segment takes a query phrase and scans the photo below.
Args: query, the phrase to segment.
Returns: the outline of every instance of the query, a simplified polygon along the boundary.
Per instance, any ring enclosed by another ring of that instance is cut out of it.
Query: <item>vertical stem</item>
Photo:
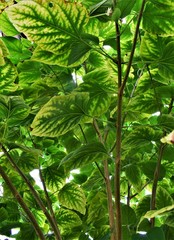
[[[133,41],[132,48],[129,60],[125,74],[124,78],[122,83],[121,59],[120,33],[118,22],[115,23],[116,29],[117,50],[118,70],[118,91],[117,110],[116,131],[116,149],[115,168],[115,195],[116,215],[116,240],[122,240],[121,210],[120,197],[120,183],[121,163],[121,151],[122,131],[122,103],[124,90],[127,82],[131,67],[136,46],[139,30],[139,28],[144,8],[146,0],[142,0],[142,3],[140,11],[138,17],[136,28]],[[116,0],[112,2],[116,4]]]
[[[34,216],[28,207],[25,203],[21,196],[18,192],[14,185],[13,184],[10,179],[1,166],[0,167],[0,174],[4,180],[14,196],[19,204],[20,204],[22,208],[28,217],[33,226],[35,230],[37,235],[38,235],[39,239],[44,240],[46,239],[36,220]]]
[[[108,163],[108,161],[107,159],[103,161],[104,169],[104,177],[106,188],[107,197],[108,207],[109,217],[109,221],[111,232],[111,240],[116,240],[116,228],[114,214],[114,209],[112,197],[112,192],[110,178]],[[104,144],[104,141],[99,128],[96,120],[94,118],[93,123],[93,124],[99,139],[102,144]]]
[[[117,129],[116,134],[116,149],[115,168],[115,196],[116,214],[116,240],[121,240],[122,238],[122,231],[121,226],[122,228],[121,219],[121,212],[120,193],[120,182],[121,164],[121,143],[122,125],[122,97],[119,91],[118,96],[117,115],[117,120],[116,125]]]

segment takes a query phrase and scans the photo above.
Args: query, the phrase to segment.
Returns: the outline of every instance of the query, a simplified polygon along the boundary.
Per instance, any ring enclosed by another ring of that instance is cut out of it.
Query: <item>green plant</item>
[[[159,0],[93,0],[69,1],[19,0],[17,1],[1,1],[0,23],[2,34],[0,41],[0,142],[1,149],[0,168],[2,192],[0,199],[0,233],[12,237],[12,228],[18,228],[19,232],[14,236],[18,240],[24,239],[89,240],[132,240],[151,239],[168,240],[173,239],[174,230],[173,145],[174,113],[173,109],[174,93],[174,23],[174,5],[172,0],[163,1]],[[38,186],[30,173],[36,169],[43,187]]]

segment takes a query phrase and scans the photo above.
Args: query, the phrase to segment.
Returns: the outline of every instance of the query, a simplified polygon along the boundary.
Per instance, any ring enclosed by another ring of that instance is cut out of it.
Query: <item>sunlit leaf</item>
[[[77,213],[74,212],[70,210],[66,209],[63,209],[63,208],[59,210],[58,211],[56,214],[56,218],[59,225],[63,227],[63,226],[65,227],[69,227],[78,226],[82,224],[82,222],[80,218]]]
[[[167,213],[173,209],[174,209],[174,205],[169,205],[171,206],[167,206],[162,208],[158,210],[151,210],[146,213],[143,217],[146,218],[153,218],[159,215]]]
[[[152,127],[137,127],[131,131],[125,138],[123,141],[123,145],[124,143],[126,147],[133,147],[137,148],[145,146],[151,144],[151,141],[155,140],[160,140],[160,136],[156,133]],[[159,139],[158,138],[159,136]]]
[[[81,37],[81,35],[84,31],[84,27],[87,23],[89,19],[88,14],[86,10],[81,4],[77,3],[72,3],[61,0],[59,2],[53,1],[52,6],[45,2],[41,5],[33,1],[22,1],[8,9],[8,15],[12,20],[18,30],[25,33],[29,39],[35,41],[39,46],[41,51],[46,51],[47,53],[52,55],[52,58],[57,58],[56,64],[63,66],[73,62],[77,61],[76,65],[78,65],[84,61],[87,56],[84,54],[87,52],[86,50],[80,55],[74,59],[69,58],[71,50],[71,46],[73,42],[78,44],[79,40],[83,44],[87,45],[90,48],[88,40],[84,41]],[[34,52],[33,59],[35,60],[44,61],[44,56],[40,51],[40,60],[38,58],[38,54],[36,50],[36,56]]]
[[[3,37],[2,39],[8,49],[9,53],[7,57],[10,59],[13,64],[17,64],[18,62],[29,58],[30,56],[31,58],[31,53],[28,49],[24,47],[21,40],[13,37]]]
[[[59,192],[58,196],[60,204],[65,207],[69,209],[75,210],[83,214],[85,214],[86,210],[86,198],[84,193],[82,189],[77,184],[71,183],[67,183]]]
[[[3,66],[5,63],[5,57],[7,57],[9,53],[9,52],[7,48],[1,38],[0,41],[0,66]]]
[[[171,4],[170,6],[166,4],[166,5],[164,4],[163,8],[160,8],[152,3],[148,1],[146,4],[146,6],[145,10],[143,14],[143,26],[145,30],[154,34],[168,35],[172,35],[174,31],[174,27],[171,23],[174,19],[174,5]]]
[[[46,136],[53,137],[58,136],[64,134],[72,129],[80,123],[83,122],[86,115],[85,110],[86,112],[86,107],[88,100],[88,94],[84,93],[77,93],[79,94],[74,94],[63,96],[56,96],[51,99],[48,103],[46,103],[38,113],[35,118],[32,124],[33,131],[31,132],[35,135],[40,136]]]
[[[60,166],[59,169],[56,162],[55,164],[54,164],[43,169],[42,168],[42,172],[43,178],[45,182],[48,189],[54,191],[58,190],[63,187],[63,186],[65,183],[65,179],[66,179],[65,175],[65,171]]]
[[[0,93],[3,94],[8,92],[12,92],[16,90],[18,86],[17,85],[16,83],[15,85],[15,80],[17,77],[17,71],[14,65],[8,61],[6,61],[6,63],[2,66],[0,66]]]
[[[91,116],[99,116],[108,110],[109,107],[111,103],[111,98],[114,93],[116,88],[116,84],[113,78],[108,69],[100,69],[100,71],[98,70],[91,71],[91,72],[85,75],[83,79],[85,83],[80,84],[79,88],[77,88],[77,91],[84,92],[88,92],[90,93],[90,97],[88,105],[88,111]]]
[[[20,122],[28,116],[29,112],[29,107],[28,107],[20,96],[12,96],[10,97],[0,96],[0,119],[3,119],[7,121],[9,126],[12,126],[20,124]]]
[[[14,26],[10,20],[6,12],[4,10],[0,15],[0,21],[1,31],[3,31],[3,33],[7,36],[14,36],[18,34],[19,34],[19,33]]]

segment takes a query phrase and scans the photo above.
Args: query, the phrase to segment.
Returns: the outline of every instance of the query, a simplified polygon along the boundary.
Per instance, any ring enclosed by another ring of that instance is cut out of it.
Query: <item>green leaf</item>
[[[28,86],[33,83],[39,80],[41,80],[41,74],[40,67],[40,63],[29,60],[29,61],[22,62],[18,64],[19,78],[19,82],[20,86]]]
[[[151,146],[151,141],[154,141],[159,138],[160,141],[160,137],[155,135],[157,134],[156,133],[152,127],[140,127],[138,126],[129,133],[128,134],[123,141],[123,147],[126,148],[138,148],[145,147],[145,146],[150,144]]]
[[[74,212],[70,210],[61,208],[61,210],[60,208],[56,214],[56,219],[58,223],[61,227],[71,227],[78,226],[82,224],[82,222],[79,216]]]
[[[130,183],[134,186],[135,186],[135,188],[140,186],[141,184],[141,171],[139,167],[137,165],[133,164],[128,164],[127,166],[126,164],[125,171],[126,177],[127,177]]]
[[[138,204],[136,208],[136,213],[138,217],[139,217],[143,216],[146,212],[150,210],[151,199],[150,195],[147,195],[142,198],[141,199]]]
[[[158,67],[159,69],[159,73],[162,77],[170,79],[173,79],[174,77],[174,41],[173,41],[169,43],[165,46],[165,47],[163,51],[162,55],[159,61]]]
[[[164,233],[162,229],[163,228],[157,227],[153,227],[155,228],[150,229],[147,234],[147,239],[152,240],[156,239],[161,240],[166,240]]]
[[[78,86],[77,91],[84,92],[88,92],[90,93],[90,97],[88,105],[88,111],[90,116],[99,116],[107,111],[111,103],[111,99],[113,95],[115,92],[116,86],[115,82],[111,73],[108,69],[102,68],[104,69],[99,69],[92,71],[84,76],[83,78],[84,82]]]
[[[100,219],[103,219],[103,217],[108,217],[107,214],[107,203],[106,194],[101,191],[95,191],[95,194],[90,202],[90,204],[88,210],[88,214],[87,223],[88,225],[92,223],[94,223]]]
[[[167,206],[162,208],[158,210],[151,210],[146,213],[143,217],[144,218],[153,218],[162,214],[165,214],[174,209],[174,205],[169,205],[171,206]]]
[[[154,34],[167,35],[173,35],[174,30],[174,26],[170,23],[174,20],[174,5],[172,4],[169,6],[164,4],[163,7],[164,8],[159,7],[148,1],[146,4],[146,6],[145,10],[143,14],[143,28],[147,31]]]
[[[122,226],[122,233],[123,239],[130,240],[132,240],[132,236],[131,231],[129,227],[130,226]],[[109,240],[108,238],[107,240]]]
[[[162,98],[171,98],[169,99],[174,98],[174,86],[159,86],[161,87],[157,87],[156,90],[156,91],[159,97],[160,96]]]
[[[167,190],[161,187],[159,187],[157,188],[156,199],[156,208],[159,209],[163,208],[167,206],[169,206],[173,204],[174,204],[173,200],[171,196]]]
[[[154,174],[156,166],[156,161],[145,161],[147,162],[142,162],[141,165],[141,169],[144,174],[150,179],[153,179],[154,178]],[[161,180],[165,177],[166,173],[165,167],[162,165],[161,164],[159,176],[159,180]]]
[[[1,218],[0,219],[0,223],[6,220],[7,218],[8,220],[8,214],[7,210],[3,207],[1,207],[0,210],[0,214]]]
[[[84,93],[77,93],[79,94],[74,94],[62,96],[57,96],[53,97],[50,101],[43,106],[36,116],[32,124],[33,132],[32,130],[33,135],[42,136],[54,137],[57,136],[62,135],[69,131],[79,124],[85,120],[86,114],[86,107],[88,100],[88,94]]]
[[[34,169],[38,169],[39,165],[39,152],[34,154],[32,153],[22,152],[22,153],[17,163],[18,165],[21,169],[22,170],[26,173],[28,173]]]
[[[17,236],[17,240],[19,237],[19,239],[32,240],[30,239],[34,240],[37,240],[38,238],[35,231],[34,226],[33,228],[32,224],[27,223],[23,223],[22,225],[21,223],[20,230],[20,231]]]
[[[116,3],[116,7],[120,9],[121,11],[121,18],[125,18],[128,14],[129,15],[136,1],[137,0],[118,0]]]
[[[164,129],[168,131],[172,131],[174,128],[174,117],[172,115],[168,114],[163,114],[159,116],[157,120],[158,120],[158,124],[164,128]]]
[[[108,154],[102,143],[97,142],[93,142],[80,147],[76,150],[67,155],[61,162],[61,166],[63,163],[66,167],[66,163],[68,166],[68,168],[73,169],[73,168],[75,169],[88,164],[92,162],[100,160],[101,161],[108,158]]]
[[[2,37],[0,40],[0,66],[3,66],[4,65],[6,60],[5,61],[5,57],[7,57],[9,53],[8,49],[7,48],[2,40]]]
[[[90,43],[94,43],[98,45],[99,44],[99,40],[96,36],[89,34],[85,33],[87,34],[82,33],[81,35],[81,39],[78,41],[74,41],[76,42],[72,43],[71,50],[68,61],[68,65],[72,65],[73,64],[77,61],[81,59],[83,56],[84,55],[90,51],[91,49]],[[89,56],[90,52],[89,54],[86,56]]]
[[[19,125],[21,121],[27,117],[29,113],[29,109],[28,107],[20,96],[9,96],[11,97],[0,96],[0,119],[3,119],[7,121],[8,126],[12,126]]]
[[[45,2],[41,5],[33,1],[22,1],[14,5],[7,10],[8,14],[10,18],[13,22],[18,30],[25,33],[29,39],[37,43],[41,51],[46,51],[47,53],[52,55],[52,57],[57,59],[56,64],[63,66],[67,66],[68,64],[72,43],[85,42],[81,38],[81,33],[84,32],[83,30],[89,19],[88,14],[86,10],[81,4],[77,3],[72,3],[61,0],[58,2],[52,1],[52,6],[51,8],[47,2]],[[79,65],[88,57],[83,54],[82,57],[71,60],[71,62],[78,60],[74,65]],[[36,56],[34,51],[33,59],[45,62],[43,53],[40,52],[40,60],[38,57],[38,53],[36,50]]]
[[[65,207],[69,209],[75,210],[81,213],[81,214],[85,214],[86,210],[86,200],[85,195],[82,189],[77,184],[71,183],[67,183],[59,192],[58,196],[60,204]]]
[[[15,64],[16,64],[21,61],[29,58],[30,56],[31,58],[31,51],[30,51],[26,48],[23,46],[22,41],[13,37],[3,37],[2,39],[6,46],[9,52],[8,57],[14,65]]]
[[[16,90],[19,87],[17,86],[19,85],[15,84],[15,80],[17,77],[17,71],[14,65],[8,61],[6,61],[4,65],[0,67],[0,93],[3,94],[8,92],[12,92]]]
[[[131,225],[135,225],[137,220],[135,212],[130,206],[123,204],[121,205],[122,217],[122,225],[127,225],[125,226]]]
[[[164,41],[162,37],[150,34],[146,32],[142,39],[141,45],[140,48],[140,52],[143,59],[144,60],[148,63],[152,63],[156,61],[160,58],[161,52],[164,47]]]
[[[63,186],[65,183],[66,176],[63,168],[61,167],[58,168],[58,164],[56,163],[50,166],[46,167],[47,168],[42,169],[42,173],[44,181],[45,181],[46,185],[49,190],[56,191],[63,187]]]
[[[153,227],[155,228],[150,229],[147,233],[146,235],[137,234],[132,237],[132,240],[154,240],[158,239],[159,240],[166,240],[164,233],[165,232],[161,229],[163,228],[157,227]]]
[[[19,34],[19,33],[14,26],[10,20],[6,12],[7,11],[3,11],[0,15],[0,21],[1,31],[7,36],[14,36],[18,34]]]

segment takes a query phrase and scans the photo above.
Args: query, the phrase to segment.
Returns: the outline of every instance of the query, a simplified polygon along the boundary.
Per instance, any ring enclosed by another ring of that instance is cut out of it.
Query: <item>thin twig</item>
[[[34,188],[27,177],[26,176],[21,170],[18,166],[14,161],[13,159],[6,149],[2,144],[1,147],[1,148],[3,152],[7,158],[14,168],[22,178],[25,182],[29,188],[35,199],[45,215],[52,228],[52,229],[54,232],[56,240],[62,240],[59,229],[58,228],[57,224],[53,221],[51,216],[47,210],[43,202]]]
[[[27,215],[35,230],[37,235],[38,235],[39,239],[43,240],[47,240],[46,239],[39,225],[38,224],[38,223],[35,218],[35,217],[28,207],[25,203],[23,199],[10,179],[1,166],[0,167],[0,174],[6,183],[13,195],[16,199],[18,203],[19,203],[26,214]]]

